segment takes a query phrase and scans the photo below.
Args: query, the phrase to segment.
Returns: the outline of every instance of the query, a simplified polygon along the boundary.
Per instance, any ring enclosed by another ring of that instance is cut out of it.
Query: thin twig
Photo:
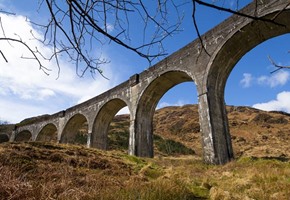
[[[46,75],[48,75],[50,74],[46,71],[49,71],[48,68],[44,67],[36,54],[30,47],[30,46],[25,43],[20,39],[9,38],[5,37],[6,38],[0,38],[0,41],[7,41],[19,43],[26,47],[26,49],[28,49],[32,55],[34,60],[36,60],[39,65],[39,69],[43,71]],[[30,59],[32,59],[31,57]]]
[[[196,10],[196,5],[194,0],[193,2],[193,10],[192,17],[194,25],[196,31],[202,47],[202,49],[204,49],[207,55],[210,56],[210,55],[207,50],[204,44],[204,42],[199,31],[199,30],[196,20],[196,14],[195,16]]]
[[[273,65],[278,69],[274,69],[276,70],[270,72],[271,74],[277,72],[279,70],[286,68],[290,69],[290,66],[285,66],[276,64],[270,56],[268,56],[268,58],[272,65]]]
[[[221,7],[210,3],[204,2],[200,0],[193,0],[193,1],[198,3],[198,4],[218,10],[224,11],[232,14],[236,14],[236,15],[244,17],[255,20],[260,21],[268,22],[281,26],[286,27],[284,26],[286,25],[275,22],[273,19],[262,18],[254,16],[249,15],[244,13],[227,8]]]
[[[0,9],[0,13],[2,13],[10,15],[16,15],[16,13],[12,13],[12,12],[5,11],[2,9]]]
[[[0,49],[0,52],[2,56],[6,63],[8,63],[8,61],[2,51]]]

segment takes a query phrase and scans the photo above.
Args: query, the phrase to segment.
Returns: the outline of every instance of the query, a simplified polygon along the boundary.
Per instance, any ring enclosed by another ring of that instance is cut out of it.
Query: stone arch
[[[222,46],[222,47],[217,50],[209,63],[211,64],[207,68],[207,89],[213,89],[221,91],[223,96],[224,89],[228,78],[232,70],[240,59],[247,53],[255,47],[260,44],[272,38],[285,34],[290,33],[290,8],[289,9],[281,12],[275,20],[275,22],[284,25],[276,25],[269,22],[257,21],[253,21],[246,24],[242,29],[238,30],[229,37]],[[276,12],[263,16],[266,18],[270,18],[275,16]]]
[[[118,112],[118,111],[127,106],[127,104],[124,100],[117,98],[111,100],[104,104],[98,113],[94,121],[92,135],[91,142],[91,146],[97,148],[106,150],[108,147],[107,148],[108,130],[109,126],[114,117]]]
[[[8,142],[9,140],[9,136],[7,134],[3,133],[4,134],[0,134],[0,143]]]
[[[155,112],[155,109],[159,101],[164,94],[170,89],[176,85],[184,82],[193,81],[193,78],[185,72],[181,71],[168,71],[161,75],[151,82],[141,95],[137,107],[134,126],[135,126],[136,139],[135,144],[136,145],[135,152],[136,156],[150,157],[154,157],[153,146],[153,116]]]
[[[64,143],[77,144],[85,145],[87,144],[88,136],[88,121],[86,117],[82,114],[78,113],[71,117],[66,124],[63,131],[62,132],[61,136],[60,143]]]
[[[205,151],[204,153],[205,161],[211,163],[222,164],[227,162],[233,158],[233,153],[229,131],[228,122],[224,98],[224,93],[226,82],[232,70],[236,64],[245,54],[258,45],[267,40],[277,36],[285,34],[290,32],[290,9],[282,11],[275,19],[275,23],[283,24],[283,26],[259,20],[246,20],[241,28],[237,29],[228,35],[220,46],[212,55],[207,68],[206,75],[200,93],[203,94],[200,98],[199,104],[209,108],[200,115],[206,116],[208,122],[204,121],[204,128],[203,135],[205,133],[204,139]],[[270,19],[279,12],[272,8],[273,11],[260,17]],[[205,142],[206,139],[209,142]]]
[[[50,124],[46,124],[41,130],[38,134],[36,138],[36,141],[54,142],[58,141],[57,140],[57,127],[52,123],[48,123]]]
[[[14,141],[18,142],[23,141],[31,141],[32,139],[32,134],[31,132],[27,130],[24,130],[16,134]]]

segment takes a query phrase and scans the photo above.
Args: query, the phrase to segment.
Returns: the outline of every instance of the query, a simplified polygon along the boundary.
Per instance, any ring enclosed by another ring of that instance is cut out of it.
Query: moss
[[[126,161],[133,165],[133,167],[135,170],[136,171],[140,171],[143,167],[147,165],[147,163],[144,159],[134,156],[124,154],[124,155],[121,156],[126,160],[124,161]]]
[[[143,174],[148,178],[152,180],[152,179],[156,179],[163,175],[164,175],[164,171],[158,166],[155,164],[151,163],[149,164],[142,169],[143,170]]]
[[[142,158],[130,155],[123,155],[124,158],[128,160],[137,164],[141,164],[142,163],[143,164],[147,162],[143,159]]]
[[[207,199],[209,198],[209,190],[206,188],[199,186],[192,186],[191,189],[192,193],[196,196],[195,197]]]
[[[184,186],[186,187],[193,193],[196,198],[201,199],[208,199],[209,197],[209,191],[213,184],[205,182],[199,182],[201,181],[197,179],[193,179],[191,183],[188,183]]]

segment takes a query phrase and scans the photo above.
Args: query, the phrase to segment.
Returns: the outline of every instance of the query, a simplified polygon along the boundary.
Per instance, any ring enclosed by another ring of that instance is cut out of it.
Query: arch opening
[[[202,91],[207,94],[203,98],[203,103],[205,103],[209,109],[208,114],[206,114],[210,120],[210,126],[207,127],[210,131],[209,135],[213,138],[213,148],[209,147],[206,149],[212,149],[207,152],[206,162],[221,164],[228,162],[233,158],[233,151],[229,131],[229,127],[225,103],[224,94],[226,83],[230,73],[240,59],[248,52],[258,45],[267,40],[274,37],[285,34],[290,32],[290,10],[287,9],[276,15],[279,11],[264,15],[265,18],[273,18],[276,14],[275,22],[284,25],[283,26],[256,20],[249,22],[232,34],[228,34],[228,38],[222,46],[216,52],[209,63],[206,82]]]
[[[283,63],[285,66],[289,64],[290,57],[288,53],[290,44],[290,34],[285,34],[268,40],[260,44],[242,57],[231,72],[227,80],[225,91],[225,97],[227,105],[227,110],[229,125],[235,157],[245,156],[264,157],[275,157],[279,158],[281,155],[290,157],[289,149],[290,129],[287,124],[290,120],[289,114],[285,113],[290,105],[289,97],[287,95],[277,98],[280,95],[290,91],[289,79],[290,81],[290,72],[288,69],[278,71],[273,74],[270,72],[276,69],[271,63],[267,57],[269,55],[274,58],[279,59],[279,63]],[[239,91],[238,95],[230,95],[234,90]],[[278,110],[284,107],[284,110]]]
[[[124,106],[114,117],[109,125],[108,132],[108,150],[118,150],[126,152],[128,152],[129,142],[129,138],[130,116],[128,108],[128,106]]]
[[[254,21],[250,23],[243,27],[241,31],[232,35],[218,52],[213,61],[213,64],[210,66],[208,78],[208,82],[207,86],[219,91],[222,96],[224,96],[224,91],[227,80],[230,74],[233,69],[243,56],[262,43],[272,38],[286,34],[290,32],[290,10],[286,10],[281,13],[277,18],[275,22],[286,25],[284,26],[273,25],[271,26],[264,22],[258,21]],[[271,14],[266,18],[270,18],[276,14]]]
[[[197,93],[195,85],[191,82],[184,82],[178,84],[174,86],[165,93],[159,101],[156,108],[153,118],[153,131],[154,149],[155,155],[168,156],[196,155],[201,156],[202,149],[199,119],[197,101]]]
[[[63,131],[61,136],[60,143],[67,143],[74,144],[85,145],[87,144],[88,136],[88,122],[85,116],[81,114],[76,114],[68,121]]]
[[[41,129],[41,130],[37,136],[36,141],[51,142],[56,142],[57,140],[57,129],[55,125],[51,123],[46,125]]]
[[[27,141],[31,141],[32,139],[32,135],[30,131],[26,130],[25,130],[23,131],[22,131],[16,134],[14,141],[19,142]]]
[[[113,146],[114,134],[111,134],[115,132],[113,131],[111,127],[111,132],[109,140],[108,138],[108,134],[110,125],[114,118],[117,113],[123,108],[127,106],[126,102],[120,99],[112,99],[102,106],[94,121],[92,132],[91,142],[91,146],[97,148],[106,150],[111,149],[107,146],[109,142],[111,146]],[[127,148],[128,150],[128,145]]]
[[[3,133],[4,134],[0,134],[0,143],[8,142],[9,140],[9,136],[7,134]]]
[[[175,86],[181,83],[188,82],[193,82],[193,80],[186,72],[178,71],[171,71],[163,74],[157,78],[146,88],[141,97],[138,104],[136,115],[135,125],[136,137],[136,143],[135,154],[139,156],[150,157],[154,157],[153,144],[153,116],[158,103],[162,96],[169,90]]]

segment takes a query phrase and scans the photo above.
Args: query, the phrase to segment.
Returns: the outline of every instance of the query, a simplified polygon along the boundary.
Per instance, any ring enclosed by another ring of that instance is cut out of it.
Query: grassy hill
[[[181,107],[169,107],[158,110],[154,117],[154,138],[155,158],[139,158],[126,155],[128,140],[129,118],[125,115],[116,116],[111,125],[109,136],[109,143],[110,151],[102,151],[81,146],[31,142],[27,143],[1,143],[0,148],[0,199],[119,199],[206,199],[290,199],[290,145],[289,141],[290,135],[290,114],[279,112],[266,112],[246,107],[235,107],[231,106],[227,108],[231,134],[236,160],[222,166],[207,165],[202,162],[201,137],[199,130],[197,105],[189,105]]]
[[[237,158],[241,156],[270,157],[290,157],[290,114],[282,112],[267,112],[248,107],[240,106],[228,106],[227,109],[230,129],[234,151]],[[155,153],[158,155],[165,155],[192,154],[193,151],[197,156],[202,156],[201,138],[197,105],[187,105],[180,107],[168,107],[157,110],[154,116],[154,133]],[[129,115],[121,115],[115,117],[110,128],[109,137],[109,147],[112,149],[127,149],[127,145],[129,128]],[[116,139],[119,143],[117,146]]]

